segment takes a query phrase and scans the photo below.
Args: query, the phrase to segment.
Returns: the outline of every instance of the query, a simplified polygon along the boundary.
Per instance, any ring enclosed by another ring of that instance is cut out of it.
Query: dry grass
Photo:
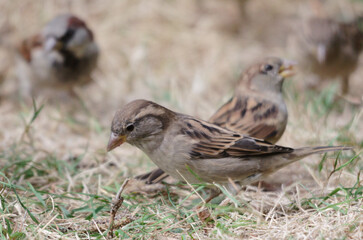
[[[206,119],[231,95],[233,85],[242,69],[259,57],[270,56],[293,57],[294,51],[288,46],[292,36],[290,26],[311,13],[307,1],[268,1],[256,0],[247,2],[245,16],[241,17],[234,1],[151,0],[49,1],[14,0],[0,2],[0,59],[7,59],[0,67],[0,80],[5,79],[0,106],[0,239],[77,239],[103,239],[106,235],[111,200],[125,179],[152,169],[154,165],[137,149],[126,145],[109,154],[105,151],[111,119],[115,109],[135,98],[151,99],[172,109]],[[143,186],[132,180],[118,217],[115,221],[117,238],[151,239],[362,239],[362,188],[359,176],[362,166],[361,156],[354,156],[362,151],[363,141],[362,106],[352,106],[343,100],[333,100],[338,87],[335,83],[320,92],[303,90],[299,86],[309,75],[303,71],[293,79],[286,82],[285,93],[289,111],[289,123],[280,145],[296,146],[336,144],[354,146],[357,152],[326,157],[314,156],[281,170],[268,181],[282,187],[272,192],[265,192],[255,187],[248,187],[235,197],[227,192],[208,206],[207,220],[201,221],[195,210],[195,206],[201,206],[201,199],[187,185]],[[102,52],[98,70],[94,72],[94,84],[77,90],[83,101],[83,105],[75,100],[56,105],[37,99],[37,104],[45,106],[31,123],[35,110],[31,104],[21,102],[18,98],[12,48],[14,43],[38,30],[43,24],[57,14],[70,11],[87,20],[94,31]],[[349,19],[363,10],[361,1],[330,0],[326,7],[326,13],[341,19]],[[351,93],[358,97],[363,95],[362,78],[363,62],[353,77]],[[205,197],[204,186],[194,186]],[[133,193],[137,189],[141,194]]]

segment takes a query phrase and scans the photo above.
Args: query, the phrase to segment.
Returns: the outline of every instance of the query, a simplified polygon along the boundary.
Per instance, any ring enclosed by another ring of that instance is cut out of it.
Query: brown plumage
[[[22,95],[27,96],[29,95],[34,96],[45,90],[57,90],[62,89],[71,90],[74,86],[88,83],[92,80],[90,75],[92,71],[96,66],[99,53],[98,47],[94,40],[93,34],[84,21],[73,15],[65,14],[56,17],[47,24],[40,33],[26,39],[18,47],[18,74]]]
[[[195,183],[202,182],[228,184],[229,179],[245,184],[250,184],[281,168],[306,156],[317,153],[332,151],[349,150],[351,147],[309,147],[295,149],[271,144],[262,140],[242,135],[238,133],[190,116],[174,112],[152,102],[144,100],[135,100],[117,111],[112,122],[111,134],[107,149],[109,151],[126,142],[139,148],[159,167],[168,174],[177,179]]]
[[[315,74],[321,79],[326,79],[341,78],[342,92],[344,94],[348,93],[349,89],[349,77],[355,70],[357,66],[359,57],[363,46],[362,17],[348,23],[343,23],[327,18],[322,18],[314,17],[309,19],[302,24],[302,29],[298,29],[299,42],[297,51],[299,52],[299,63],[304,71],[310,71]]]
[[[292,62],[284,61],[278,58],[268,58],[263,61],[255,64],[246,70],[238,83],[233,97],[216,112],[209,120],[209,122],[231,130],[257,138],[263,139],[269,142],[274,143],[278,141],[282,135],[286,127],[288,115],[286,106],[282,94],[282,86],[284,78],[293,74],[292,67]]]
[[[288,115],[286,106],[282,94],[282,86],[284,78],[293,74],[292,66],[292,62],[271,57],[263,60],[254,64],[245,70],[239,80],[233,97],[218,110],[208,121],[224,128],[232,130],[241,134],[245,134],[256,138],[263,139],[271,143],[276,143],[282,135],[286,127]],[[155,183],[160,181],[168,176],[158,169],[151,172],[137,176],[136,179],[144,180],[148,183]]]

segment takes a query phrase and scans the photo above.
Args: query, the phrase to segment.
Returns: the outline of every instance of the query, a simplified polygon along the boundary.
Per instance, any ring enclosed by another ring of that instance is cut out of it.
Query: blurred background
[[[78,191],[112,195],[104,190],[100,190],[100,186],[110,186],[124,177],[132,177],[154,168],[153,163],[136,148],[126,145],[106,155],[106,147],[113,115],[117,108],[134,99],[142,98],[154,101],[176,111],[207,119],[232,96],[236,82],[244,69],[261,58],[273,56],[300,61],[301,49],[297,43],[304,22],[313,16],[327,17],[340,22],[350,22],[363,14],[363,1],[357,0],[276,0],[272,1],[260,0],[95,0],[62,1],[37,0],[0,0],[0,149],[4,158],[0,158],[0,167],[16,159],[31,159],[32,164],[58,159],[73,164],[74,159],[80,159],[72,179],[57,176],[57,167],[46,169],[48,176],[28,178],[35,186],[45,186],[55,192]],[[45,105],[33,123],[29,124],[34,114],[32,103],[23,99],[19,94],[18,71],[16,67],[17,49],[22,40],[39,32],[49,20],[62,13],[72,13],[84,20],[92,31],[100,49],[100,55],[97,68],[92,72],[92,83],[75,88],[78,98],[50,102],[40,95],[35,99],[38,106]],[[362,98],[363,94],[363,56],[359,57],[357,67],[351,75],[349,93],[343,97],[338,77],[316,83],[312,89],[310,83],[316,81],[316,76],[307,68],[299,67],[296,75],[284,82],[284,94],[289,113],[287,129],[278,144],[293,147],[311,145],[350,145],[361,151],[363,144]],[[297,163],[278,172],[269,180],[287,185],[298,180],[308,186],[324,185],[317,180],[311,169],[316,169],[321,156],[313,156],[302,163]],[[356,179],[354,174],[343,174],[344,183],[353,185]],[[328,176],[333,165],[328,165],[321,175]],[[328,183],[334,185],[343,179],[336,178]]]

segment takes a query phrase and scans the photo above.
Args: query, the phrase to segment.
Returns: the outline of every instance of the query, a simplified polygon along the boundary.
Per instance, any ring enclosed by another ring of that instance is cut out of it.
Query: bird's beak
[[[47,38],[44,45],[46,51],[59,50],[63,47],[63,43],[54,37],[49,37],[51,38]]]
[[[294,62],[296,61],[284,60],[282,65],[279,70],[279,75],[284,78],[290,77],[296,74],[295,70],[294,72],[294,66],[298,63]]]
[[[126,140],[126,136],[122,135],[118,135],[114,133],[111,133],[107,147],[107,150],[108,152],[119,146],[125,142]]]

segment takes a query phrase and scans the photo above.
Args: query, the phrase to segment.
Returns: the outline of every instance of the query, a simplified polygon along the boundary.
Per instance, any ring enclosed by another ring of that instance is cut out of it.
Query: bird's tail
[[[352,148],[353,147],[337,146],[320,146],[318,147],[306,147],[295,149],[293,152],[289,153],[289,157],[288,158],[294,161],[300,160],[301,159],[307,156],[314,154],[329,152],[334,151],[338,151],[351,150]]]
[[[317,147],[308,147],[298,148],[289,153],[286,153],[281,156],[281,158],[276,158],[270,160],[273,162],[268,162],[270,163],[265,165],[266,167],[265,171],[268,172],[273,172],[285,166],[302,159],[303,158],[310,155],[315,154],[328,152],[335,151],[351,150],[352,148],[353,147],[337,146],[321,146]]]

